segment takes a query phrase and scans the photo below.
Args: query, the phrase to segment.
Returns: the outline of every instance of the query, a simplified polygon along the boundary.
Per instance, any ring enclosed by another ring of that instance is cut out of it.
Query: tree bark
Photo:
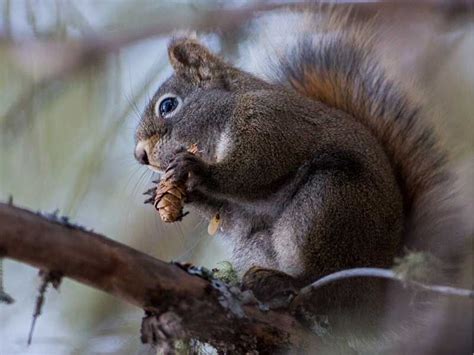
[[[242,303],[238,290],[230,288],[222,282],[213,279],[197,268],[190,268],[161,261],[127,246],[54,217],[50,218],[7,204],[0,204],[0,255],[21,262],[37,267],[42,270],[57,273],[108,293],[141,308],[161,322],[159,339],[163,340],[184,337],[191,337],[210,344],[222,351],[231,350],[239,352],[257,350],[264,352],[291,346],[300,346],[305,333],[303,328],[289,313],[272,311],[262,311],[258,305]],[[168,326],[163,318],[169,319],[171,314],[175,326]]]

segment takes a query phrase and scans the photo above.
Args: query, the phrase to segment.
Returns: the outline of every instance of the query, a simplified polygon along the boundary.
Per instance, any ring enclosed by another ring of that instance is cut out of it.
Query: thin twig
[[[14,299],[7,293],[5,292],[3,282],[3,257],[0,257],[0,303],[10,304],[14,303]]]
[[[37,318],[38,318],[41,313],[42,307],[44,303],[44,297],[49,283],[46,278],[47,277],[42,276],[41,283],[38,290],[38,294],[36,299],[35,308],[33,315],[32,320],[30,327],[30,331],[29,331],[27,344],[31,346],[32,338],[33,334]]]
[[[31,345],[34,330],[37,319],[41,313],[44,302],[46,290],[51,283],[56,290],[58,288],[61,280],[61,274],[57,272],[44,271],[40,271],[41,283],[39,288],[32,320],[28,337],[28,342],[27,340],[28,345]]]
[[[359,277],[378,278],[390,279],[391,280],[398,281],[406,285],[409,285],[415,288],[448,296],[454,296],[465,297],[473,299],[474,297],[474,291],[466,289],[437,285],[428,285],[417,281],[405,279],[401,277],[395,272],[391,270],[379,268],[354,268],[336,272],[326,276],[301,289],[298,295],[295,299],[301,300],[301,297],[305,298],[315,290],[330,283],[346,279]]]

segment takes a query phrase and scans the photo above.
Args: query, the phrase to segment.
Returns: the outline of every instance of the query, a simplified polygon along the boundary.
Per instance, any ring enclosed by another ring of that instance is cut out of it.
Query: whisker
[[[196,248],[202,241],[204,237],[205,236],[201,234],[199,237],[197,237],[195,242],[183,253],[175,260],[182,262],[183,261],[189,260],[192,253]]]

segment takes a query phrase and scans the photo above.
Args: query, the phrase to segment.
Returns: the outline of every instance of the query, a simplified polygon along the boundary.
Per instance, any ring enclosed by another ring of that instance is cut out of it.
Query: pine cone
[[[154,201],[154,205],[163,221],[168,223],[181,220],[183,216],[184,199],[186,194],[185,184],[182,182],[177,182],[172,180],[172,175],[168,176],[166,176],[161,180],[156,189],[156,193]],[[191,154],[196,154],[198,151],[197,145],[193,144],[188,150]]]
[[[180,220],[183,216],[183,211],[185,192],[185,187],[181,184],[179,184],[169,179],[167,180],[161,180],[157,188],[154,206],[158,211],[162,220],[165,222],[174,222]]]

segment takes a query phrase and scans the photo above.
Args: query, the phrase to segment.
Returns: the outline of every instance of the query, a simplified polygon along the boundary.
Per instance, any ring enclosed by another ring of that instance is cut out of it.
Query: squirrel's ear
[[[177,75],[182,76],[195,83],[199,83],[203,81],[208,81],[220,77],[226,65],[222,60],[212,53],[195,39],[191,38],[176,38],[171,41],[168,47],[168,53],[171,64]]]

